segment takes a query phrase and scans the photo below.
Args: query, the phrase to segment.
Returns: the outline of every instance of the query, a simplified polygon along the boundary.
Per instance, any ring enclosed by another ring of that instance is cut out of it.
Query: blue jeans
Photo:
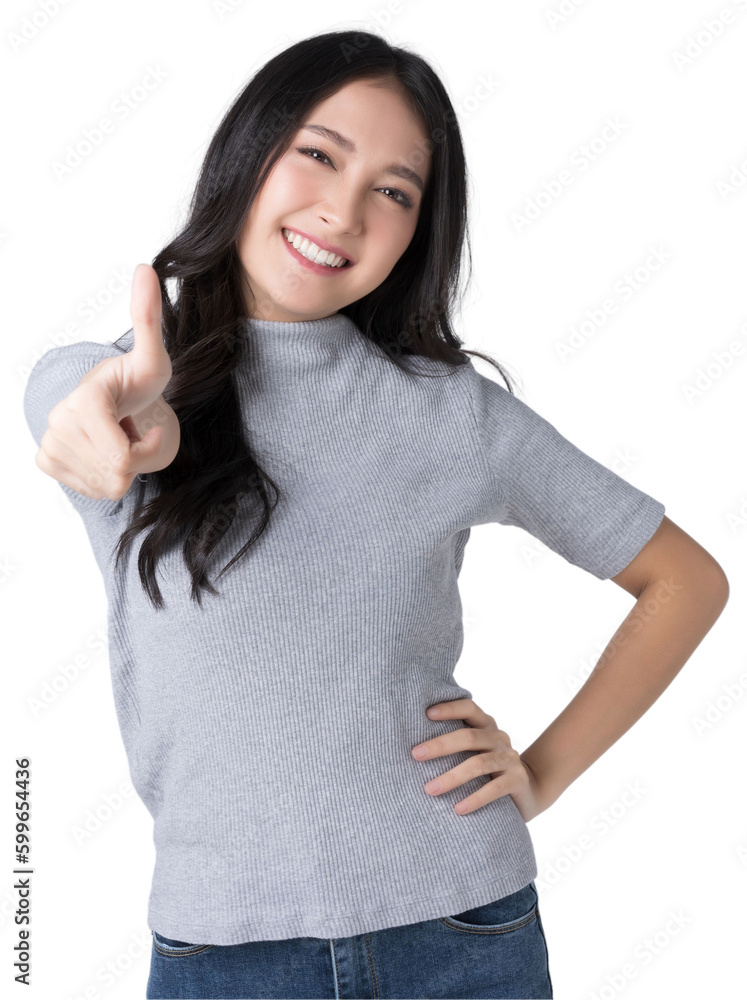
[[[411,998],[503,998],[541,1000],[553,997],[545,937],[539,912],[535,881],[498,900],[461,913],[344,938],[328,939],[309,937],[251,942],[227,946],[176,941],[162,936],[154,930],[150,972],[146,996],[158,1000],[169,998],[272,998],[290,1000],[318,998]]]

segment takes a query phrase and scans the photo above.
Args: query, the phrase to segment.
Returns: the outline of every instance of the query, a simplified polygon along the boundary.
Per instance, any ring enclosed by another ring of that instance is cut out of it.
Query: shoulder
[[[494,368],[489,376],[478,371],[471,358],[462,368],[463,383],[469,394],[475,418],[479,426],[488,424],[491,428],[499,422],[504,428],[521,426],[542,421],[543,419],[538,412],[498,380],[499,374]]]

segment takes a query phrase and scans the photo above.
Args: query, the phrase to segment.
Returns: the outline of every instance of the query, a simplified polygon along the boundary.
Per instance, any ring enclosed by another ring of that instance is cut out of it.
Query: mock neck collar
[[[292,321],[269,320],[250,317],[244,320],[244,329],[248,339],[264,347],[281,349],[288,347],[335,345],[346,345],[360,332],[350,317],[339,312],[329,316],[310,320]]]

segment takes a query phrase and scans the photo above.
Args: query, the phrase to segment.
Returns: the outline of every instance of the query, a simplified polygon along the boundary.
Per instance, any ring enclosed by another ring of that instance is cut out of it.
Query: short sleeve
[[[477,372],[470,361],[465,367],[470,384],[478,442],[484,456],[491,484],[490,495],[494,500],[488,520],[523,528],[553,551],[602,580],[614,577],[631,562],[660,525],[665,512],[664,504],[638,488],[578,448],[541,415],[502,386]]]
[[[125,353],[125,338],[120,338],[120,347],[112,343],[80,342],[53,348],[43,354],[30,371],[24,393],[23,404],[25,418],[35,442],[40,448],[42,438],[47,429],[47,416],[57,403],[75,389],[85,374],[103,359]],[[85,496],[63,483],[58,483],[77,510],[82,514],[112,515],[120,511],[128,494],[118,500],[112,500],[107,498],[95,499]],[[137,483],[136,478],[129,489],[133,491]]]

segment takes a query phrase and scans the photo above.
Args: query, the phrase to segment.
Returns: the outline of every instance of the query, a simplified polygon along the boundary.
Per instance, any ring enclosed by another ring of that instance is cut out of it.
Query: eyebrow
[[[352,140],[333,129],[317,124],[304,124],[302,128],[317,133],[331,141],[341,148],[348,152],[355,153],[357,148]],[[404,165],[393,163],[384,168],[384,173],[400,177],[411,182],[423,193],[424,185],[422,178],[412,169]]]

